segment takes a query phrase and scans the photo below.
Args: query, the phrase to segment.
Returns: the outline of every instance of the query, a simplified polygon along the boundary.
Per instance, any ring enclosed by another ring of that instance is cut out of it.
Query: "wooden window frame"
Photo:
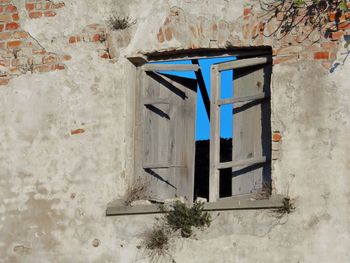
[[[220,135],[217,131],[220,126],[220,118],[218,111],[222,105],[237,103],[246,103],[251,101],[266,98],[264,93],[244,97],[225,99],[218,99],[220,96],[218,92],[218,72],[225,70],[236,69],[242,67],[247,67],[253,65],[257,65],[272,62],[271,49],[265,48],[252,50],[243,48],[230,50],[224,49],[203,49],[195,51],[186,51],[182,50],[174,52],[165,52],[146,54],[142,56],[127,57],[139,70],[142,66],[144,70],[165,70],[173,69],[174,65],[169,66],[165,64],[153,66],[152,64],[145,64],[150,62],[178,60],[190,60],[195,61],[202,58],[236,56],[239,60],[221,63],[221,66],[213,65],[212,69],[211,88],[211,95],[210,108],[206,108],[212,123],[215,122],[215,125],[211,125],[210,152],[209,197],[209,202],[204,204],[204,210],[209,211],[238,210],[261,209],[273,209],[283,207],[284,196],[275,194],[265,198],[257,198],[252,195],[223,198],[219,198],[219,180],[218,171],[221,169],[266,162],[266,158],[263,157],[220,163],[218,156],[218,141],[220,144]],[[107,205],[106,216],[146,214],[151,214],[162,213],[159,209],[159,205],[155,204],[151,205],[129,206],[122,206],[118,200]],[[194,64],[185,67],[181,66],[178,70],[192,70],[198,73],[199,66]],[[151,101],[148,103],[168,103],[165,101]],[[215,85],[217,91],[213,90]]]

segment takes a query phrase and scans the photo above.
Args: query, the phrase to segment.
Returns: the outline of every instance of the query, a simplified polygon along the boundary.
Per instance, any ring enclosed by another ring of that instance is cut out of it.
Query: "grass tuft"
[[[124,17],[121,17],[116,15],[112,15],[109,19],[108,21],[108,25],[111,29],[116,31],[118,30],[122,30],[126,29],[135,24],[136,24],[136,20],[134,20],[128,16]]]

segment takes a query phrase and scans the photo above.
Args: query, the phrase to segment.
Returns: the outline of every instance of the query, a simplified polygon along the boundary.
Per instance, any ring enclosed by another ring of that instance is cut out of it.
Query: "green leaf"
[[[299,7],[302,7],[305,3],[305,1],[303,0],[294,0],[294,4]]]
[[[348,11],[347,1],[346,0],[342,0],[342,1],[339,5],[339,9],[344,12]]]

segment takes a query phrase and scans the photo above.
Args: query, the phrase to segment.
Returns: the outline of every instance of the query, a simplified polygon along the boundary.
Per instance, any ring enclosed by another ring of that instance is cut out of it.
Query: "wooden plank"
[[[169,104],[156,104],[158,105],[143,106],[143,124],[141,134],[142,132],[142,162],[139,173],[140,171],[142,174],[142,180],[147,186],[146,196],[149,198],[159,199],[164,198],[170,198],[177,193],[173,181],[174,177],[170,173],[169,169],[165,169],[153,170],[144,168],[144,164],[167,164],[171,163],[171,159],[170,146],[173,140],[170,135],[173,124],[173,105]],[[147,74],[141,69],[144,74],[145,78],[142,84],[143,99],[142,104],[161,98],[171,98],[171,91],[163,87],[163,86],[158,80],[153,78],[154,74]]]
[[[267,159],[258,159],[265,155],[262,149],[262,116],[261,111],[262,103],[243,109],[234,108],[233,113],[233,129],[232,152],[232,164],[240,160],[244,160],[252,158],[249,162],[252,161],[251,166],[241,170],[232,169],[232,195],[242,195],[260,191],[263,183],[263,165],[259,165],[253,166],[253,160],[257,158],[257,163],[264,163]],[[258,68],[252,68],[247,67],[243,68],[235,69],[234,88],[234,97],[239,98],[252,96],[263,93],[270,95],[263,89],[264,85],[264,67]],[[245,65],[252,64],[250,61],[249,63],[245,63]]]
[[[220,63],[218,65],[217,63],[219,72],[227,70],[237,69],[242,68],[259,65],[268,63],[271,60],[267,57],[258,57],[256,58],[251,58],[239,60],[232,61]]]
[[[247,96],[241,97],[232,98],[224,99],[219,100],[218,105],[223,105],[232,104],[240,102],[246,102],[261,99],[266,98],[265,93],[259,93],[259,94]]]
[[[238,160],[229,162],[219,163],[218,168],[219,169],[224,169],[237,167],[246,166],[257,164],[264,163],[268,160],[267,159],[266,157],[259,157],[255,158],[250,158],[242,160]]]
[[[198,65],[188,64],[146,64],[142,66],[142,67],[144,71],[197,71],[199,70],[199,66]]]
[[[211,82],[211,96],[210,119],[210,149],[209,188],[209,202],[215,202],[219,197],[219,182],[220,172],[218,168],[218,165],[220,161],[220,108],[217,102],[220,97],[220,75],[217,65],[212,65],[211,68],[210,80]]]
[[[142,150],[138,155],[142,162],[138,164],[138,170],[134,173],[138,173],[141,181],[147,183],[147,191],[146,196],[153,199],[162,200],[179,196],[185,197],[192,202],[193,196],[195,145],[195,123],[196,95],[197,83],[195,80],[164,74],[160,74],[152,72],[146,73],[141,69],[145,78],[142,82],[142,98],[141,102],[142,108],[141,118],[142,126],[138,127],[141,138]]]
[[[195,72],[196,78],[198,82],[198,84],[202,97],[203,101],[207,114],[207,116],[210,123],[210,101],[208,93],[203,76],[201,69],[199,67],[199,70]],[[192,63],[199,66],[199,62],[198,59],[192,59]]]
[[[257,200],[253,198],[235,198],[233,197],[229,198],[221,199],[216,202],[210,203],[204,203],[204,211],[213,211],[236,210],[244,210],[267,209],[274,209],[284,207],[284,203],[283,202],[285,197],[281,195],[274,195],[267,199],[263,199]],[[107,207],[106,212],[107,217],[108,216],[133,215],[165,213],[159,210],[159,204],[149,204],[151,205],[129,206],[119,206],[111,205]]]

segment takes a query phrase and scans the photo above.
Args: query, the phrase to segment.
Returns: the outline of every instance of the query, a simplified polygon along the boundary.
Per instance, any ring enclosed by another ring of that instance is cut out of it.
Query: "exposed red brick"
[[[10,5],[6,6],[5,10],[7,11],[5,12],[17,12],[17,7],[13,5]]]
[[[7,42],[7,47],[10,48],[15,48],[21,46],[23,42],[18,40],[19,41],[11,41]]]
[[[78,36],[73,36],[69,38],[69,43],[72,44],[76,43],[81,41],[81,38]]]
[[[53,70],[64,70],[66,67],[62,64],[56,64],[53,66]]]
[[[26,3],[25,8],[26,6],[27,11],[32,11],[35,7],[34,3]]]
[[[35,18],[39,18],[42,17],[43,13],[39,11],[35,11],[37,12],[33,12],[29,13],[29,17],[33,19]]]
[[[49,64],[50,63],[56,62],[57,58],[55,55],[47,55],[49,56],[45,56],[43,59],[43,63],[45,64]]]
[[[274,132],[272,136],[272,141],[277,142],[281,141],[282,137],[280,132]]]
[[[47,17],[51,17],[56,16],[56,12],[52,11],[47,11],[43,14]]]
[[[342,38],[344,34],[342,31],[338,31],[336,32],[332,32],[331,35],[331,39],[334,41],[338,40]]]
[[[19,28],[19,24],[15,22],[10,22],[12,23],[6,23],[6,28],[5,26],[6,30],[15,30]]]
[[[110,57],[109,53],[107,52],[106,52],[102,54],[101,53],[100,57],[105,59],[109,59]]]
[[[101,35],[100,34],[96,34],[92,37],[92,41],[95,42],[96,42],[100,41],[101,37]]]
[[[9,78],[0,78],[0,85],[7,85],[9,82]]]
[[[48,3],[43,4],[45,3],[42,3],[42,9],[46,9],[45,10],[49,9],[54,5],[50,2],[46,2]]]
[[[32,53],[35,54],[39,54],[44,55],[48,52],[45,51],[45,49],[35,49],[37,50],[33,50]]]
[[[75,135],[84,133],[86,131],[83,129],[77,129],[75,130],[71,130],[71,135]]]
[[[11,35],[11,33],[7,32],[2,32],[4,33],[0,33],[0,39],[1,41],[5,40],[10,39]]]
[[[25,39],[29,37],[29,33],[28,33],[25,31],[15,31],[14,33],[13,31],[12,37],[18,39]]]
[[[334,21],[335,20],[337,15],[336,16],[336,12],[332,12],[328,14],[328,17],[329,21]]]
[[[0,24],[0,32],[2,32],[4,28],[4,24]]]
[[[346,21],[339,23],[338,28],[341,30],[346,30],[350,29],[350,22]]]
[[[251,8],[244,8],[243,16],[244,14],[244,16],[248,16],[251,12]]]
[[[39,66],[35,66],[34,69],[35,72],[44,73],[42,72],[47,72],[51,71],[51,67],[48,65],[37,65]]]
[[[314,59],[317,60],[329,59],[329,52],[327,51],[320,51],[322,52],[318,52],[314,53]]]
[[[13,21],[19,21],[19,14],[17,13],[13,14],[12,17]]]
[[[65,3],[61,2],[63,3],[52,4],[52,8],[56,9],[63,8],[65,5]]]
[[[64,55],[62,59],[65,61],[68,61],[72,59],[73,58],[69,55]]]

